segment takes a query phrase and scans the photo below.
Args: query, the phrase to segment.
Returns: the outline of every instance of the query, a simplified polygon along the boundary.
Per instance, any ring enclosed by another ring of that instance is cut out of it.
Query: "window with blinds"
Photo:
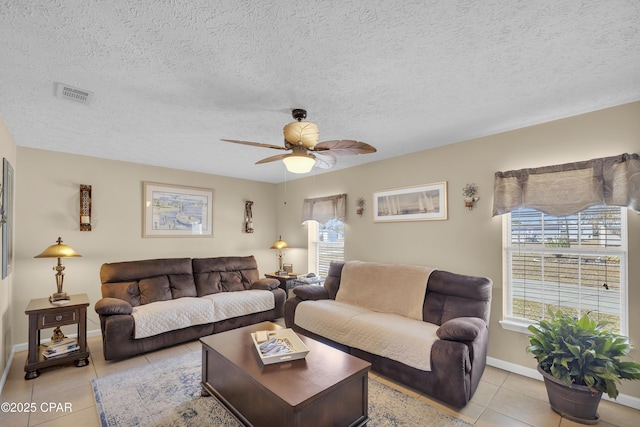
[[[577,214],[565,216],[554,216],[529,208],[515,210],[506,216],[506,237],[505,242],[508,270],[507,321],[526,323],[547,318],[549,308],[578,316],[588,313],[592,319],[610,321],[610,329],[626,334],[626,274],[627,250],[626,209],[612,206],[596,206],[585,209]]]
[[[321,225],[316,221],[307,221],[308,226],[309,256],[309,268],[316,268],[313,272],[320,277],[326,277],[328,272],[331,261],[344,261],[344,222],[336,219],[332,219]]]

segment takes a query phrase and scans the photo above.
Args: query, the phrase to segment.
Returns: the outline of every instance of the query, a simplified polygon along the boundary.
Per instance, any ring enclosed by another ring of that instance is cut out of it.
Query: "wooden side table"
[[[50,303],[48,298],[33,299],[27,305],[25,312],[29,317],[29,331],[28,354],[25,366],[25,379],[35,379],[41,374],[38,369],[74,361],[76,366],[80,367],[88,365],[89,353],[86,340],[86,310],[90,303],[87,294],[71,295],[68,304],[57,306]],[[42,354],[44,348],[40,344],[40,334],[42,329],[55,328],[54,335],[62,335],[59,327],[76,323],[78,331],[76,341],[79,348],[71,352],[47,359]]]

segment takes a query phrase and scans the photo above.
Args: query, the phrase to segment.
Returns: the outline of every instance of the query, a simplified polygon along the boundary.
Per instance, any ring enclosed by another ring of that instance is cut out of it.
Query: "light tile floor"
[[[85,427],[100,426],[92,391],[90,380],[158,361],[189,352],[200,350],[200,343],[196,341],[116,362],[105,362],[102,353],[101,337],[90,337],[88,341],[91,353],[90,363],[88,367],[77,368],[73,365],[43,369],[39,377],[33,380],[24,380],[24,363],[26,359],[26,351],[15,354],[7,381],[0,397],[0,402],[15,403],[14,408],[25,407],[35,407],[35,412],[12,413],[0,412],[0,425],[14,427],[22,426],[63,427],[76,425]],[[487,367],[477,391],[469,404],[459,411],[431,399],[412,389],[408,389],[374,373],[372,377],[476,426],[504,426],[575,427],[583,425],[563,419],[549,408],[544,383],[492,367]],[[599,405],[600,427],[640,425],[640,411],[604,400]],[[65,411],[64,403],[71,404],[71,411]]]

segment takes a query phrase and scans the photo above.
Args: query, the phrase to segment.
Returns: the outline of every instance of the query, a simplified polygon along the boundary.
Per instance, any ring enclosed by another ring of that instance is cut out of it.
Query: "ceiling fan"
[[[225,139],[221,141],[280,150],[291,151],[290,153],[276,155],[260,160],[255,164],[266,163],[281,160],[285,163],[287,170],[294,173],[308,173],[314,166],[322,169],[328,169],[334,166],[336,162],[336,156],[364,154],[373,153],[377,151],[374,147],[366,143],[352,140],[335,140],[318,142],[319,135],[317,125],[310,122],[303,121],[307,115],[306,109],[292,109],[292,115],[295,121],[286,125],[283,130],[284,134],[284,146],[247,141]]]

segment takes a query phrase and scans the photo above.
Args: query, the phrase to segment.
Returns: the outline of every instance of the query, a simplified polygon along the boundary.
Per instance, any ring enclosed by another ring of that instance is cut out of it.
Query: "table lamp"
[[[72,257],[82,257],[67,245],[63,244],[61,237],[57,238],[57,243],[46,248],[43,252],[38,255],[34,256],[34,258],[57,258],[57,265],[52,268],[56,271],[55,278],[56,278],[57,292],[53,293],[49,298],[50,302],[53,302],[63,300],[69,300],[70,298],[67,293],[63,291],[64,267],[61,263],[61,258]]]
[[[288,245],[280,236],[278,240],[272,245],[271,249],[277,249],[278,251],[278,263],[279,261],[278,271],[275,273],[279,275],[284,275],[288,273],[284,270],[283,261],[284,255],[282,251],[282,249],[288,248],[289,246]]]

